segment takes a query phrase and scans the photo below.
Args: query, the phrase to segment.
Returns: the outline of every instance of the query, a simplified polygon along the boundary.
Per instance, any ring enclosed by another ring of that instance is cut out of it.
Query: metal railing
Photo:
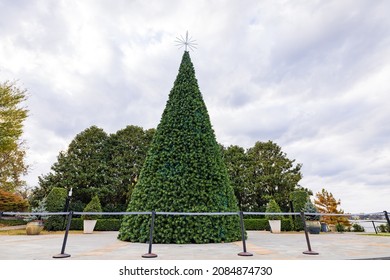
[[[320,213],[292,212],[278,213],[254,212],[190,212],[161,212],[155,211],[133,212],[75,212],[71,211],[67,212],[0,212],[0,219],[3,215],[14,216],[67,216],[67,221],[61,251],[59,254],[53,256],[53,258],[66,258],[72,255],[65,253],[67,241],[72,219],[74,215],[108,215],[112,216],[115,215],[151,215],[151,220],[149,236],[148,252],[142,255],[143,258],[156,258],[158,255],[152,252],[153,241],[154,225],[156,215],[181,216],[217,216],[238,215],[240,220],[240,228],[242,240],[242,245],[243,251],[237,254],[240,256],[253,256],[253,254],[247,251],[245,235],[244,215],[258,215],[299,216],[302,221],[304,229],[304,233],[308,250],[302,252],[303,254],[314,255],[318,255],[319,253],[312,250],[306,222],[306,216],[339,216],[350,217],[358,215],[384,215],[389,227],[390,225],[390,219],[387,211],[365,214],[342,214]]]

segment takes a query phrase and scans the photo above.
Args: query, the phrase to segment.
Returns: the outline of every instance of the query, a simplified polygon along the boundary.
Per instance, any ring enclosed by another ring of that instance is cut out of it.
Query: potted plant
[[[82,215],[84,231],[84,233],[92,233],[96,224],[97,220],[97,219],[101,217],[101,215],[91,215],[85,214],[87,215]],[[97,195],[96,194],[86,206],[83,211],[84,212],[102,212],[100,201]]]
[[[308,229],[309,233],[314,234],[319,234],[321,230],[321,225],[319,221],[320,220],[320,216],[316,215],[310,215],[310,214],[305,217],[307,229]],[[309,200],[308,200],[305,205],[303,209],[302,209],[304,213],[317,213],[317,210],[314,204]]]
[[[28,222],[26,226],[26,234],[29,235],[39,235],[42,230],[43,230],[44,226],[44,222],[47,218],[47,216],[31,215],[24,219],[24,220]],[[43,213],[47,212],[46,209],[46,197],[39,202],[38,207],[34,207],[30,210],[34,213]]]
[[[280,233],[281,231],[281,222],[282,216],[280,215],[273,214],[269,214],[265,216],[269,223],[271,229],[271,233]],[[268,203],[266,207],[266,213],[281,213],[281,210],[279,206],[275,200],[273,199],[271,199]]]

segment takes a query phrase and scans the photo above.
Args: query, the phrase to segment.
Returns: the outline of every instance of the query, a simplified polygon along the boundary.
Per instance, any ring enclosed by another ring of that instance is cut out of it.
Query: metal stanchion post
[[[376,234],[378,234],[377,230],[375,226],[375,222],[373,221],[371,221],[373,225],[373,227],[375,231]]]
[[[245,234],[245,230],[243,218],[243,212],[241,211],[239,212],[240,220],[241,231],[243,247],[243,252],[238,253],[239,256],[253,256],[253,254],[249,252],[247,252],[246,245]]]
[[[64,211],[62,212],[68,212],[69,210],[69,205],[72,194],[72,188],[70,188],[70,189],[67,196],[64,208]],[[65,226],[65,222],[66,220],[64,216],[64,220],[62,228],[62,230]]]
[[[383,211],[385,215],[385,217],[387,221],[389,228],[390,226],[390,221],[389,216],[387,211]]]
[[[300,212],[300,213],[304,228],[305,236],[308,248],[308,251],[304,251],[303,254],[314,255],[318,255],[319,253],[311,250],[311,246],[309,237],[307,229],[305,217],[304,212]]]
[[[153,234],[154,228],[154,224],[156,212],[154,211],[152,211],[151,223],[150,230],[149,247],[148,253],[142,255],[143,258],[153,258],[157,257],[157,254],[152,253]]]
[[[66,254],[65,251],[68,235],[71,223],[73,212],[72,210],[68,215],[68,219],[65,233],[64,237],[63,242],[61,253],[54,256],[52,257],[55,258],[66,258],[71,256],[70,254]]]

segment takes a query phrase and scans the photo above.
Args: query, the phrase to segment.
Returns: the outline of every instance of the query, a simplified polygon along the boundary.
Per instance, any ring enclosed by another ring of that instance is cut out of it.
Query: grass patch
[[[390,233],[377,233],[379,234],[371,233],[366,233],[368,234],[363,234],[361,235],[374,236],[381,236],[390,237]]]

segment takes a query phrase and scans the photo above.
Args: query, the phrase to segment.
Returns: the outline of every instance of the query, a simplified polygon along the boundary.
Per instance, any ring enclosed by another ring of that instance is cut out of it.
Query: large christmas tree
[[[179,71],[151,145],[137,184],[133,192],[127,211],[202,212],[227,212],[238,211],[236,199],[228,178],[228,174],[222,158],[220,148],[216,140],[205,104],[197,83],[195,72],[189,53],[185,51],[183,55]],[[226,242],[236,241],[241,239],[238,216],[176,216],[156,215],[153,241],[157,243],[193,243]],[[135,242],[145,242],[149,240],[150,215],[124,216],[118,239]]]

